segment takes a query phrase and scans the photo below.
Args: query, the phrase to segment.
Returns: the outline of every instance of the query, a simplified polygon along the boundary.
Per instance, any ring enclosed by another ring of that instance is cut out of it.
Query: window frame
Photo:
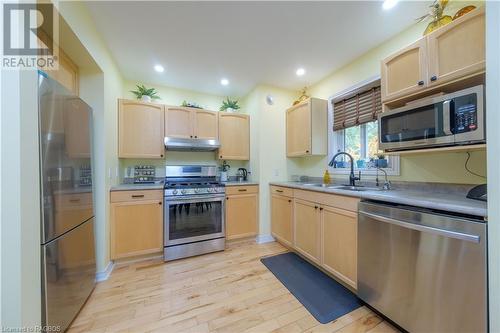
[[[358,90],[362,90],[363,87],[368,86],[380,80],[380,76],[378,75],[358,83],[332,96],[328,100],[328,161],[330,161],[340,148],[342,152],[343,144],[343,134],[339,131],[333,131],[333,112],[334,110],[333,101],[350,94]],[[388,168],[383,168],[387,173],[388,175],[395,176],[400,176],[400,157],[397,155],[391,155],[386,157],[390,160],[389,164],[392,166]],[[336,168],[328,166],[328,171],[332,174],[346,175],[350,173],[350,168]],[[360,171],[365,175],[377,175],[377,168],[358,168],[355,162],[354,167],[355,172]],[[365,137],[364,141],[366,141]]]

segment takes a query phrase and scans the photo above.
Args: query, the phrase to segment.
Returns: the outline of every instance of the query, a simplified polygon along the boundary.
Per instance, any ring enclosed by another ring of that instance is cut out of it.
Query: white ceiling
[[[424,14],[428,10],[429,1],[406,1],[398,3],[392,10],[384,11],[380,1],[290,2],[170,2],[156,1],[102,2],[87,2],[98,30],[102,35],[118,65],[120,70],[126,79],[182,88],[222,95],[244,96],[257,84],[267,84],[296,90],[304,86],[317,82],[338,68],[414,23],[416,18]],[[306,75],[297,78],[295,72],[298,67],[306,68]],[[153,68],[155,64],[162,64],[165,68],[164,73],[156,73]],[[219,80],[224,77],[230,80],[229,86],[222,86]]]

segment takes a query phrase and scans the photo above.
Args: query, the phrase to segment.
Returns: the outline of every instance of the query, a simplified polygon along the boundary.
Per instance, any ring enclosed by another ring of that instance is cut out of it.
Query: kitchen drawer
[[[302,190],[294,190],[294,197],[298,199],[306,200],[307,201],[338,208],[355,212],[357,211],[358,204],[360,200],[359,198],[352,197],[333,194]]]
[[[285,187],[277,186],[271,186],[271,194],[283,195],[284,196],[293,197],[293,189]]]
[[[259,192],[258,185],[253,185],[245,186],[239,185],[237,186],[227,186],[226,189],[226,195],[249,194],[252,193],[257,193]]]
[[[55,194],[55,205],[57,209],[61,209],[64,207],[87,206],[92,206],[92,192],[88,192],[84,193],[62,194]]]
[[[163,200],[163,190],[133,190],[131,191],[111,191],[111,202],[124,202],[131,201],[152,200]]]

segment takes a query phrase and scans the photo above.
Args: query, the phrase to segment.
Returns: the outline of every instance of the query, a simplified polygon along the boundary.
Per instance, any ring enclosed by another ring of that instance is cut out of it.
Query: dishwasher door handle
[[[401,221],[391,218],[375,214],[362,211],[359,211],[359,214],[363,215],[372,219],[382,222],[387,223],[414,230],[424,232],[430,233],[442,236],[471,242],[476,243],[480,243],[480,236],[476,235],[472,235],[459,232],[452,231],[411,223]]]

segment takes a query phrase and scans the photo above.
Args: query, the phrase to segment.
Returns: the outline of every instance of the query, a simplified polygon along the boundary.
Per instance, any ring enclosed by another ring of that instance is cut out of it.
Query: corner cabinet
[[[111,200],[111,226],[110,230],[111,238],[111,259],[118,259],[154,253],[160,253],[163,249],[163,198],[161,190],[146,190],[142,191],[113,191],[110,196]]]
[[[321,99],[311,98],[306,101],[298,104],[286,110],[286,145],[287,157],[297,157],[315,155],[327,155],[327,137],[328,129],[327,106],[327,101]]]
[[[222,160],[250,160],[250,116],[243,114],[235,113],[219,112],[218,118],[219,120],[219,135],[220,147],[218,153],[218,158]]]
[[[382,101],[386,103],[424,93],[431,94],[435,92],[440,92],[448,85],[472,76],[484,75],[485,69],[485,11],[483,6],[474,10],[446,25],[436,30],[407,47],[383,59],[381,63],[381,73]]]
[[[218,139],[218,121],[217,112],[206,110],[181,107],[166,107],[165,114],[165,137],[195,139]]]
[[[227,186],[226,191],[225,218],[226,222],[226,238],[229,240],[242,238],[256,236],[258,231],[258,217],[259,213],[258,194],[258,185],[245,186],[241,185],[235,186]]]
[[[132,100],[119,99],[118,104],[118,158],[145,158],[152,159],[164,157],[164,109],[163,105]]]
[[[421,39],[390,56],[382,61],[381,75],[382,89],[382,100],[386,100],[395,99],[399,97],[417,92],[425,88],[426,84],[427,69],[426,52],[426,39]]]

